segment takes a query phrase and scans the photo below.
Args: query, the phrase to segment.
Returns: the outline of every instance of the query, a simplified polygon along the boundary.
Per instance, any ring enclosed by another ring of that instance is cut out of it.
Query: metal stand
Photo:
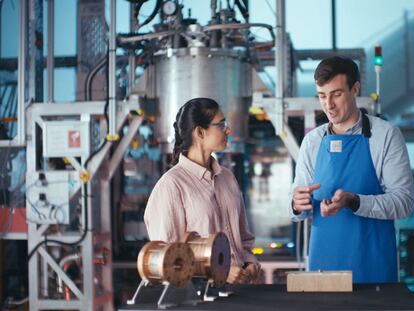
[[[142,280],[139,285],[132,298],[126,301],[128,305],[132,305],[136,304],[136,300],[138,296],[138,294],[142,291],[143,287],[145,287],[149,285],[149,282]]]
[[[99,125],[99,116],[104,115],[105,102],[89,102],[72,104],[32,104],[27,110],[27,137],[27,172],[26,179],[29,183],[26,198],[28,208],[27,217],[30,221],[28,225],[28,250],[34,254],[29,261],[29,292],[30,310],[56,310],[60,309],[95,310],[114,310],[112,290],[112,255],[107,251],[112,249],[110,214],[111,207],[110,182],[120,163],[124,153],[142,121],[142,117],[134,117],[129,121],[128,130],[116,146],[110,141],[93,158],[89,163],[88,168],[90,179],[85,188],[81,186],[80,176],[86,160],[91,152],[92,141],[83,137],[95,137],[92,130]],[[54,147],[59,141],[48,140],[49,135],[62,133],[66,138],[70,123],[74,126],[78,125],[77,130],[82,138],[78,154],[67,153],[64,149]],[[67,273],[64,262],[57,260],[63,256],[69,259],[71,255],[79,256],[79,265],[80,277],[76,281]],[[54,157],[53,150],[61,152],[57,157],[66,157],[72,167],[64,170],[56,170],[46,161]],[[136,103],[123,103],[122,110],[117,115],[119,127],[118,132],[125,124],[129,111],[136,109]],[[54,215],[52,212],[55,205],[59,205],[60,212],[64,212],[65,218],[50,217],[46,218],[42,215]],[[71,228],[69,224],[70,217],[79,218],[82,228]],[[34,199],[41,192],[50,203],[37,204]],[[51,285],[52,281],[62,285],[56,296]],[[70,250],[61,243],[73,243]],[[59,193],[59,198],[65,198],[64,202],[58,200],[54,193]],[[60,131],[54,131],[54,126],[60,127]],[[41,167],[38,163],[45,163]],[[51,242],[45,243],[46,239]]]
[[[201,301],[198,297],[194,286],[190,281],[187,286],[183,288],[173,288],[169,282],[164,282],[161,286],[163,286],[162,292],[158,299],[157,304],[158,309],[165,309],[182,305],[188,305],[193,306],[197,305]],[[142,280],[133,296],[130,300],[126,300],[128,305],[132,305],[146,303],[150,303],[154,301],[153,297],[145,296],[145,290],[153,286],[148,281]],[[160,285],[155,285],[153,289],[159,289]]]
[[[228,291],[227,292],[226,286],[220,287],[221,288],[214,287],[214,285],[213,281],[209,280],[208,280],[206,284],[203,296],[203,301],[214,301],[219,297],[227,297],[233,293]]]
[[[217,295],[218,293],[214,291],[213,283],[211,281],[207,281],[203,297],[203,301],[213,301],[217,299],[218,295]]]

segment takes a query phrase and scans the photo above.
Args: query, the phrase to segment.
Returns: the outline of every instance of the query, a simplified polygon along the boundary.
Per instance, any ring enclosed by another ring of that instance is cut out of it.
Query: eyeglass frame
[[[212,123],[210,123],[209,126],[217,126],[218,128],[224,132],[229,128],[229,126],[226,120],[223,120],[218,122]]]

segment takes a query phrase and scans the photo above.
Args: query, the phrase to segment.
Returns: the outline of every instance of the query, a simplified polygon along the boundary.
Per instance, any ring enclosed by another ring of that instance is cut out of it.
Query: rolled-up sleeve
[[[243,256],[244,262],[256,262],[258,261],[255,255],[252,254],[252,248],[255,241],[255,237],[250,231],[247,220],[245,208],[243,198],[241,194],[241,204],[240,208],[239,219],[240,236],[242,244],[243,250]]]
[[[294,214],[292,209],[293,199],[293,193],[294,189],[298,186],[308,186],[312,184],[314,179],[314,166],[315,164],[313,158],[316,158],[315,152],[317,152],[315,146],[319,146],[320,142],[315,142],[311,143],[310,140],[311,140],[309,135],[306,135],[302,142],[299,152],[298,158],[296,164],[294,181],[291,187],[289,195],[289,201],[288,207],[289,213],[291,220],[296,222],[301,221],[308,217],[310,212],[309,211],[303,212],[299,214]]]
[[[144,215],[144,219],[150,240],[153,241],[176,242],[180,240],[186,231],[185,212],[178,186],[170,178],[161,178],[154,188],[149,198]]]
[[[360,207],[355,214],[360,216],[381,219],[399,219],[407,217],[411,215],[413,207],[413,177],[411,171],[408,154],[403,135],[397,127],[393,126],[386,135],[383,151],[381,175],[380,180],[382,188],[385,193],[380,195],[360,195]]]

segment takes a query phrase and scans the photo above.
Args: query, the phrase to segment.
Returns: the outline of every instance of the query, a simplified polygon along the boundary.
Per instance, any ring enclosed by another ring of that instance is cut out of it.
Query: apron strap
[[[370,138],[371,136],[371,132],[370,123],[368,118],[366,114],[362,111],[361,110],[362,118],[362,133],[366,138]]]

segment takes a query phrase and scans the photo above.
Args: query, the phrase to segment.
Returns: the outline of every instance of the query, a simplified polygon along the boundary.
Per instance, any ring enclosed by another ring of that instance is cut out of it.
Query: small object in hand
[[[326,201],[328,205],[332,204],[332,200],[331,199],[327,199]]]

